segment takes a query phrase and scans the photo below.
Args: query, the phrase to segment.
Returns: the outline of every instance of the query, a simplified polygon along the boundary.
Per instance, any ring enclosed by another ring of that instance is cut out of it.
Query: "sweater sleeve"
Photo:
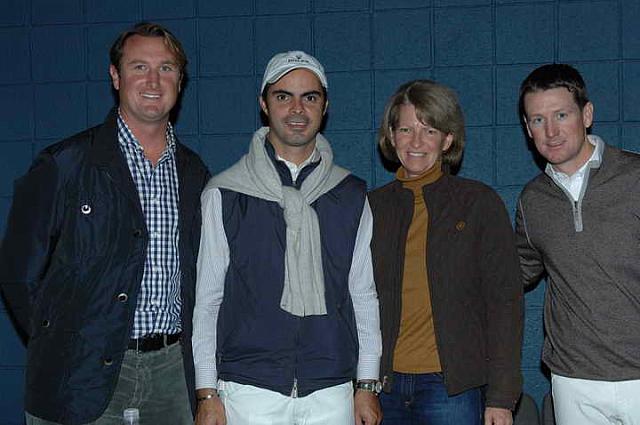
[[[521,276],[522,283],[526,286],[537,283],[544,273],[544,267],[541,254],[534,247],[529,237],[525,212],[522,196],[518,201],[516,212],[516,236],[517,250],[519,257]]]

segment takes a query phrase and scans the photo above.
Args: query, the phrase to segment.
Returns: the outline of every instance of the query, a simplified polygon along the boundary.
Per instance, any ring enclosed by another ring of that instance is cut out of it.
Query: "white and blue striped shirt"
[[[117,119],[119,145],[126,158],[129,169],[138,193],[148,232],[149,238],[143,276],[137,302],[131,338],[139,338],[152,333],[174,334],[181,331],[180,314],[182,302],[180,292],[180,269],[178,245],[179,241],[178,222],[178,208],[179,202],[178,179],[175,159],[176,145],[174,132],[170,122],[167,128],[167,147],[154,168],[151,161],[145,157],[143,148],[119,114]]]

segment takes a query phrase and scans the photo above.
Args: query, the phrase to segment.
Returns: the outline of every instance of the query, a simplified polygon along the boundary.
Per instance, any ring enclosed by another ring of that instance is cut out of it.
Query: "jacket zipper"
[[[440,364],[443,383],[446,389],[448,383],[447,374],[447,367],[448,365],[441,354],[441,346],[442,348],[441,340],[436,323],[436,308],[432,300],[431,305],[433,328],[436,346],[436,350]],[[432,217],[429,213],[424,187],[423,189],[423,197],[427,214],[427,248],[426,246],[427,254],[425,260],[425,266],[427,273],[427,284],[431,299],[433,300],[433,283],[435,280],[433,275],[433,271],[429,268],[429,238],[428,240],[429,231],[432,227]]]

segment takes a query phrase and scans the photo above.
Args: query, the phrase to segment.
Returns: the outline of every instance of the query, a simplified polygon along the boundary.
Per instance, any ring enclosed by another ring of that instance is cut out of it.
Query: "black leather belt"
[[[129,339],[128,349],[132,349],[141,352],[156,351],[174,344],[180,340],[181,333],[175,334],[152,334],[136,339]]]

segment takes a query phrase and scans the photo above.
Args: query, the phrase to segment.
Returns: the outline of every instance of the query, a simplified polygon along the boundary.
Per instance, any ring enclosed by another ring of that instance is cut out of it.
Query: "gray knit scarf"
[[[265,148],[265,139],[270,128],[264,127],[254,133],[249,152],[230,168],[211,179],[206,188],[215,187],[222,188],[278,203],[282,207],[286,226],[286,242],[284,286],[280,305],[283,310],[297,316],[323,315],[327,313],[326,306],[319,223],[316,213],[309,205],[333,188],[350,173],[346,170],[333,164],[333,155],[328,141],[320,134],[316,134],[316,145],[321,157],[320,163],[307,177],[302,184],[300,190],[282,185],[279,175]]]

